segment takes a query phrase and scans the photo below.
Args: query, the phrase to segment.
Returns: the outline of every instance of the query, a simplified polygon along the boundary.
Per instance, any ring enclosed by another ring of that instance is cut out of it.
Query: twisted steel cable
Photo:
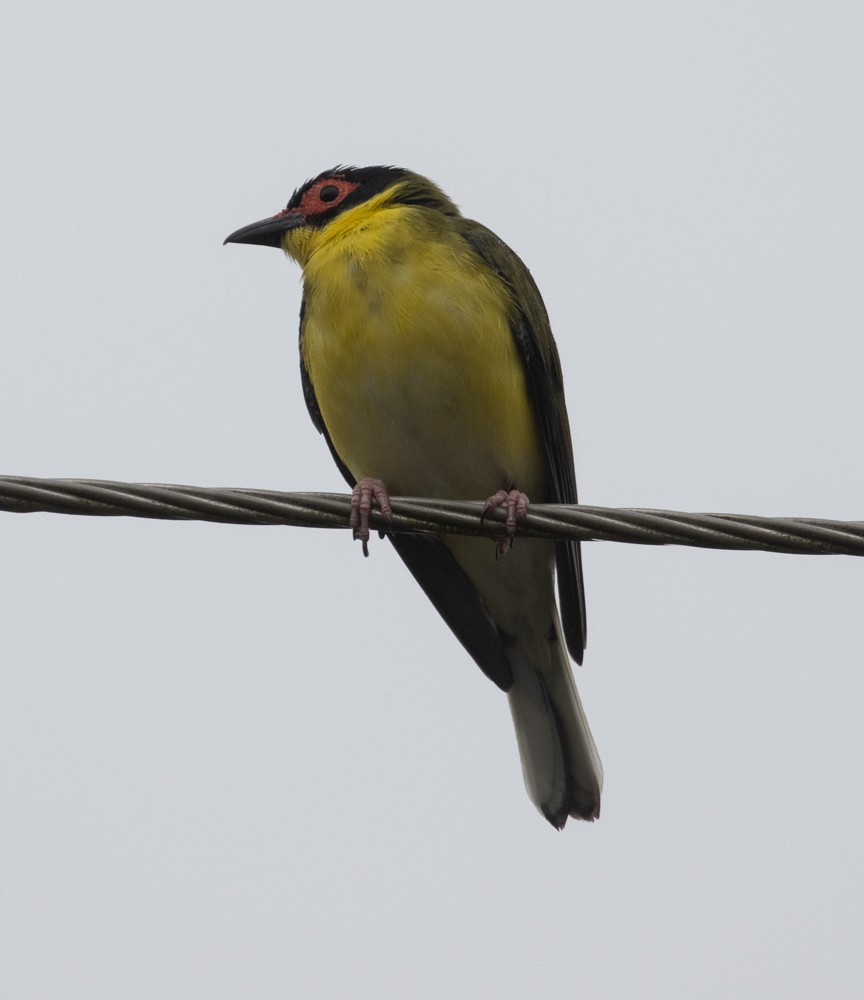
[[[48,512],[97,516],[126,516],[179,520],[198,520],[237,524],[276,524],[308,527],[347,528],[351,498],[343,494],[295,493],[243,488],[206,488],[183,485],[126,483],[113,481],[0,476],[0,510],[23,513]],[[864,521],[849,522],[807,518],[771,518],[736,514],[692,513],[640,509],[534,504],[516,534],[531,537],[601,540],[654,545],[672,544],[698,547],[808,554],[842,554],[864,556]],[[392,497],[393,518],[389,520],[373,511],[372,527],[392,532],[453,532],[473,535],[500,536],[504,512],[495,511],[481,524],[482,503]]]

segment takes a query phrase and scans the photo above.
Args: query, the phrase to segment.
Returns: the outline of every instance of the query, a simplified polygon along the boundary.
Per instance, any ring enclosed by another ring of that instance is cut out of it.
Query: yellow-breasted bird
[[[408,170],[389,166],[332,168],[300,187],[280,213],[237,230],[224,241],[279,247],[302,266],[304,287],[300,318],[301,378],[310,415],[353,491],[351,523],[366,548],[371,504],[389,513],[389,494],[468,500],[488,497],[487,509],[506,506],[508,537],[497,544],[487,539],[445,534],[433,537],[390,535],[393,545],[447,624],[487,676],[509,695],[527,793],[544,816],[559,829],[570,816],[592,820],[599,815],[602,768],[573,679],[568,652],[581,664],[585,640],[585,605],[578,543],[522,539],[508,552],[516,521],[527,509],[528,496],[539,502],[577,502],[571,442],[560,364],[544,304],[529,271],[515,253],[489,229],[462,216],[454,203],[432,182]],[[562,615],[556,606],[554,579],[556,566]]]

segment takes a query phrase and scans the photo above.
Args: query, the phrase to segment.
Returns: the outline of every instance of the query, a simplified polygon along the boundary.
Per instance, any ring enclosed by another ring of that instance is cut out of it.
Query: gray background
[[[358,997],[860,997],[862,986],[862,608],[864,565],[858,560],[589,544],[585,550],[591,643],[579,680],[608,779],[601,821],[553,832],[525,798],[506,701],[464,655],[384,542],[365,561],[344,532],[0,514],[0,722],[0,995],[17,998]],[[548,305],[564,364],[582,499],[590,503],[859,519],[864,513],[862,28],[860,2],[354,3],[44,3],[7,9],[0,44],[2,90],[0,472],[311,490],[344,488],[303,406],[295,355],[300,272],[270,249],[220,246],[228,231],[281,209],[295,185],[336,162],[393,162],[425,173],[514,247],[531,267]]]

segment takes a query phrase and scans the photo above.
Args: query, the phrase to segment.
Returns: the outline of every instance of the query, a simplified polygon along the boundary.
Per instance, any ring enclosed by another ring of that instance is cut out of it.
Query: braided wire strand
[[[326,528],[346,528],[351,498],[343,494],[285,492],[243,488],[212,488],[167,484],[146,484],[84,479],[52,479],[0,476],[0,510],[19,513],[48,512],[94,516],[125,516],[178,520],[194,520],[238,524],[272,524]],[[534,504],[517,530],[517,535],[554,539],[600,540],[649,545],[667,545],[809,554],[842,554],[864,556],[864,522],[805,518],[780,518],[733,514],[699,513],[623,508]],[[393,532],[451,532],[499,537],[505,513],[495,510],[481,522],[482,503],[392,497],[393,518],[387,519],[375,511],[370,522],[377,530]]]

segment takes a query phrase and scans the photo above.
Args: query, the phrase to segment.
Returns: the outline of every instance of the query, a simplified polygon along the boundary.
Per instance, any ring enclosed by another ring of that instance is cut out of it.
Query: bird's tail
[[[514,680],[508,696],[516,733],[525,784],[529,797],[548,820],[558,829],[563,828],[568,816],[592,821],[599,816],[603,776],[601,762],[576,687],[557,615],[550,636],[528,646],[519,639],[507,650]]]

